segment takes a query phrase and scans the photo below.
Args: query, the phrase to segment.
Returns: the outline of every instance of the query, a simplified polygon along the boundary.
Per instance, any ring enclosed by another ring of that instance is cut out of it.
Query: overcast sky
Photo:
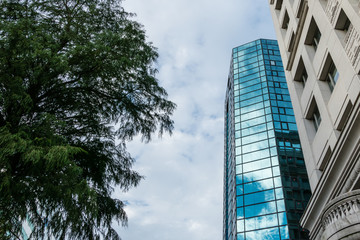
[[[126,211],[130,220],[128,228],[116,227],[123,240],[222,240],[223,154],[223,106],[232,48],[259,38],[275,38],[268,2],[263,0],[126,0],[123,4],[126,11],[137,13],[136,20],[144,25],[148,38],[158,49],[160,56],[158,62],[158,78],[169,94],[169,99],[175,102],[178,106],[173,118],[175,122],[175,130],[172,136],[165,135],[160,139],[154,138],[151,143],[145,144],[135,140],[128,145],[128,149],[136,160],[134,169],[146,177],[138,187],[131,189],[128,193],[116,192],[114,196],[127,202]]]

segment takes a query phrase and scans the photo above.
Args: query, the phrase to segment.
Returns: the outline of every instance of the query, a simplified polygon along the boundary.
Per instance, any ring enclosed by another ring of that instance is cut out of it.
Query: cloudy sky
[[[168,91],[170,100],[174,101],[178,106],[173,118],[175,122],[175,130],[172,136],[165,135],[160,139],[154,138],[151,143],[145,144],[136,140],[130,143],[128,149],[136,160],[135,169],[146,177],[139,186],[126,193],[116,192],[114,196],[127,202],[126,210],[129,218],[128,228],[116,227],[123,240],[218,240],[222,238],[223,130],[223,109],[226,84],[232,48],[259,38],[275,38],[273,27],[267,1],[259,0],[126,0],[123,5],[126,11],[137,13],[136,19],[144,25],[148,38],[158,49],[160,56],[158,62],[159,71],[158,76],[162,86]]]

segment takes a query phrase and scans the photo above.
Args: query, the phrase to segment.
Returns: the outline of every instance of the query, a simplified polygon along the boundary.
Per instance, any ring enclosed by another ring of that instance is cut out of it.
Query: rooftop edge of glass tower
[[[233,48],[225,102],[224,141],[224,165],[223,240],[243,240],[276,239],[282,240],[297,239],[308,239],[308,232],[300,227],[299,222],[301,216],[311,195],[310,189],[291,102],[288,91],[281,59],[276,40],[261,39]]]

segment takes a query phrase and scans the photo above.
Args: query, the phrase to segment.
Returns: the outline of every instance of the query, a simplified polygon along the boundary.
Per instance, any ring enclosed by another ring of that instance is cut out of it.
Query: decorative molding
[[[344,219],[353,214],[359,214],[360,212],[360,190],[355,190],[341,195],[335,198],[328,203],[325,207],[323,211],[321,223],[324,230],[330,225],[341,219]]]
[[[336,0],[327,0],[327,4],[325,10],[325,12],[330,21],[332,25],[335,23],[336,17],[339,13],[340,11],[339,2]]]
[[[360,35],[353,25],[351,23],[344,39],[345,45],[345,51],[350,60],[353,67],[356,67],[359,62],[360,58]]]

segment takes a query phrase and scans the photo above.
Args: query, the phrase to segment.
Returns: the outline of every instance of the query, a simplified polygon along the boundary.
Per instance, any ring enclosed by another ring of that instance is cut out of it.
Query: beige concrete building
[[[301,225],[310,231],[310,239],[360,239],[360,98],[360,4],[359,0],[269,0],[270,8],[277,36],[286,76],[297,123],[312,191],[312,197],[301,219]]]

